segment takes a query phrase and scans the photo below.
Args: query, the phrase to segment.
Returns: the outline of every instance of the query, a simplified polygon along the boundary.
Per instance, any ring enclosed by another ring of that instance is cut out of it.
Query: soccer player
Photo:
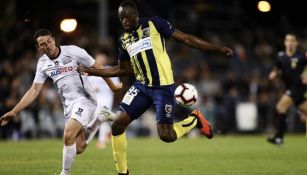
[[[94,128],[92,127],[98,127],[102,119],[96,118],[90,123],[91,116],[93,116],[96,108],[96,96],[85,74],[81,76],[77,71],[78,63],[92,68],[102,68],[85,50],[73,45],[67,46],[57,46],[54,38],[51,32],[45,29],[40,29],[35,32],[34,39],[37,49],[43,53],[38,62],[35,77],[32,85],[15,107],[0,118],[1,125],[5,125],[21,111],[32,103],[38,96],[46,79],[50,77],[57,86],[58,88],[58,93],[61,97],[64,109],[65,123],[64,135],[63,162],[61,175],[69,175],[73,160],[76,154],[82,153],[85,149],[89,140],[86,141],[86,133],[89,135]],[[122,84],[114,84],[109,78],[104,78],[113,91],[117,91],[121,88]]]
[[[226,47],[219,47],[211,44],[195,36],[180,31],[176,29],[168,22],[160,17],[144,18],[140,18],[136,4],[130,0],[125,0],[120,5],[118,11],[119,19],[126,32],[120,37],[119,58],[119,66],[102,69],[89,69],[79,65],[79,71],[102,77],[122,76],[134,71],[136,81],[128,91],[120,104],[121,111],[117,113],[117,115],[111,127],[112,133],[112,142],[113,154],[117,170],[119,175],[129,174],[126,157],[127,143],[125,131],[127,127],[133,120],[137,118],[153,104],[156,112],[157,128],[160,139],[166,142],[173,142],[189,132],[192,128],[197,127],[203,134],[209,138],[213,137],[212,127],[199,110],[194,110],[185,120],[173,124],[173,108],[175,104],[174,93],[175,88],[171,63],[165,47],[165,39],[170,38],[199,49],[206,51],[213,51],[221,53],[227,56],[232,56],[232,50]]]
[[[286,90],[277,103],[275,112],[276,116],[276,128],[277,132],[275,133],[274,137],[268,138],[268,142],[278,145],[282,145],[285,131],[286,127],[286,119],[287,113],[290,107],[294,106],[298,107],[299,110],[306,115],[307,113],[306,88],[302,81],[301,77],[307,64],[307,60],[305,54],[299,51],[298,50],[298,43],[297,36],[289,32],[285,37],[284,41],[285,51],[278,52],[278,55],[275,67],[272,70],[269,75],[269,79],[272,80],[276,78],[280,75],[283,82],[285,84]]]

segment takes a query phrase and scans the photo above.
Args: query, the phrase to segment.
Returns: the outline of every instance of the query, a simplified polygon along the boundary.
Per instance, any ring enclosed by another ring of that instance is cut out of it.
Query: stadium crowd
[[[167,17],[175,27],[202,37],[213,43],[232,47],[235,51],[234,58],[226,58],[220,55],[213,55],[209,53],[205,53],[171,41],[167,41],[167,45],[174,70],[176,85],[185,82],[195,85],[198,89],[200,101],[197,105],[208,117],[215,127],[215,130],[223,134],[239,132],[236,121],[236,106],[243,102],[251,102],[256,104],[258,113],[256,133],[263,133],[271,129],[274,108],[276,101],[281,94],[283,88],[280,81],[270,82],[267,77],[270,70],[275,62],[277,52],[282,49],[283,34],[290,29],[290,23],[284,18],[280,18],[280,25],[275,28],[257,27],[251,26],[240,29],[240,25],[217,28],[212,21],[203,22],[203,18],[212,18],[223,24],[223,13],[209,13],[209,17],[202,10],[199,4],[192,11],[170,12]],[[0,116],[12,108],[31,85],[35,74],[36,64],[40,53],[36,52],[32,36],[34,31],[23,21],[17,21],[1,32],[0,45]],[[61,137],[64,126],[64,119],[60,100],[57,95],[57,90],[49,79],[45,84],[39,99],[5,127],[0,127],[0,138],[17,140],[23,138]],[[114,32],[101,44],[96,31],[89,26],[82,26],[76,34],[68,36],[51,27],[59,44],[73,44],[83,47],[93,56],[98,52],[104,51],[108,55],[110,64],[116,64],[117,58],[116,40],[118,33]],[[149,111],[140,123],[135,123],[130,129],[132,135],[145,135],[154,134],[155,130],[149,123],[156,121]],[[297,110],[293,109],[289,118],[289,130],[295,132],[304,130],[304,126],[299,120]],[[188,109],[178,107],[175,112],[178,119],[188,114]],[[125,89],[116,96],[115,104],[117,104],[131,81],[124,79]],[[300,41],[302,50],[307,48],[307,40],[301,36]],[[119,30],[116,23],[110,25],[110,29]],[[186,26],[186,20],[192,21]],[[118,105],[114,105],[115,110]]]

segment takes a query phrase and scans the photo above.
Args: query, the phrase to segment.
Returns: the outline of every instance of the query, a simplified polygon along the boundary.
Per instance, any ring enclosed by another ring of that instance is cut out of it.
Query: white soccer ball
[[[198,94],[196,88],[192,85],[187,83],[183,83],[176,88],[174,96],[177,103],[178,104],[182,106],[187,107],[192,105],[196,102],[198,98]]]

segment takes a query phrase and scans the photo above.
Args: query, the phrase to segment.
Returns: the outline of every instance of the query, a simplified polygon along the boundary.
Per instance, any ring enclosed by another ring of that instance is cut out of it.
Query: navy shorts
[[[305,87],[301,88],[290,88],[287,90],[286,91],[286,95],[290,96],[295,104],[296,105],[298,105],[296,106],[300,105],[307,100],[305,96],[306,90],[305,92]]]
[[[131,119],[136,119],[144,113],[147,109],[153,105],[156,112],[156,120],[158,124],[173,124],[173,108],[175,104],[174,94],[175,88],[175,84],[171,85],[156,87],[149,87],[142,84],[136,81],[127,92],[124,97],[120,105],[120,110],[127,112]]]

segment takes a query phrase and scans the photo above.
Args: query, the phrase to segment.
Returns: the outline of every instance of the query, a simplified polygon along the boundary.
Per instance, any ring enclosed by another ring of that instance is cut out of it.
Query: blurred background
[[[223,134],[235,133],[264,134],[272,130],[274,106],[276,102],[285,89],[280,81],[269,81],[267,76],[275,62],[278,51],[283,50],[283,37],[288,32],[295,32],[299,37],[301,51],[305,51],[307,47],[307,28],[304,17],[306,4],[302,1],[293,2],[273,0],[262,2],[255,0],[156,0],[149,1],[141,0],[135,0],[139,7],[141,17],[161,16],[171,22],[176,28],[203,38],[212,43],[231,47],[235,52],[234,57],[230,58],[203,52],[173,41],[167,41],[167,49],[173,64],[176,85],[185,82],[196,85],[199,95],[199,103],[192,108],[200,108],[208,117],[213,124],[216,132]],[[16,105],[22,96],[31,85],[34,77],[37,61],[40,55],[36,50],[32,37],[36,29],[47,28],[53,33],[59,45],[68,45],[73,44],[84,48],[94,57],[100,54],[104,54],[109,65],[117,65],[117,56],[118,38],[123,31],[117,16],[117,9],[121,1],[113,0],[0,0],[0,116]],[[64,123],[62,105],[57,95],[57,89],[48,79],[38,99],[5,127],[0,127],[0,139],[10,139],[14,140],[53,137],[62,137]],[[154,136],[156,132],[154,111],[148,110],[140,120],[134,122],[129,129],[129,136]],[[288,119],[288,131],[297,133],[305,131],[305,125],[300,120],[298,112],[295,108],[290,111]],[[125,86],[122,92],[115,95],[113,109],[117,110],[118,104],[126,91],[133,82],[133,78],[120,77]],[[177,120],[184,118],[192,109],[177,107],[174,114]],[[190,134],[197,137],[197,132]]]

